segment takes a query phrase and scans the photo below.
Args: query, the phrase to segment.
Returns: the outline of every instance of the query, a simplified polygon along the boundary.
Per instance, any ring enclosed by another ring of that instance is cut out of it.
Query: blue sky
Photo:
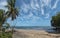
[[[19,16],[16,18],[18,19],[16,19],[13,21],[12,22],[9,18],[7,22],[11,24],[11,25],[22,26],[51,26],[50,23],[51,17],[57,13],[55,12],[59,12],[60,10],[60,0],[17,0],[16,3],[16,5],[19,9]],[[3,9],[7,11],[7,9],[3,6],[7,5],[7,4],[6,0],[0,0],[0,9]]]

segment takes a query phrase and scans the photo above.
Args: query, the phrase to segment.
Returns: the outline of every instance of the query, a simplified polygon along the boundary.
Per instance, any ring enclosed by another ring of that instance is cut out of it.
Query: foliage
[[[0,38],[12,38],[12,35],[13,35],[11,30],[9,31],[9,30],[7,30],[9,28],[10,25],[7,22],[4,27],[2,27],[2,32],[0,33]],[[8,28],[7,27],[8,27]],[[7,31],[6,31],[7,30]]]
[[[7,29],[11,26],[7,23],[6,22],[6,21],[10,16],[12,19],[12,20],[16,19],[16,18],[18,15],[18,10],[15,5],[16,1],[17,0],[7,0],[8,5],[4,7],[6,7],[8,9],[6,13],[4,10],[0,9],[0,38],[12,38],[12,31],[6,32],[6,28]],[[5,27],[6,26],[4,29],[3,25],[6,24]]]
[[[12,38],[12,33],[10,32],[2,32],[1,38]]]
[[[8,11],[5,13],[9,16],[7,17],[11,17],[13,21],[15,18],[16,20],[16,16],[18,16],[19,12],[18,13],[18,8],[15,6],[16,0],[7,0],[8,4],[6,7],[7,9],[8,7]]]
[[[52,17],[51,24],[53,27],[60,28],[60,11],[57,15],[53,16]]]
[[[0,27],[3,23],[4,25],[4,23],[6,19],[4,14],[4,10],[0,9]]]

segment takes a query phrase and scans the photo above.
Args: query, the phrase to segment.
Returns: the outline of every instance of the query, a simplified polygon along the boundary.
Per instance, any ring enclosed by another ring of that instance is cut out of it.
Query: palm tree
[[[18,14],[18,10],[15,5],[16,1],[17,0],[7,0],[8,5],[6,6],[8,9],[8,10],[5,14],[5,11],[1,9],[0,10],[0,34],[3,34],[2,33],[2,27],[4,23],[5,23],[7,18],[11,17],[13,21],[15,18],[16,20],[16,16],[17,17],[19,13]],[[1,38],[1,35],[0,36]]]
[[[12,20],[16,19],[16,18],[18,15],[19,14],[18,9],[15,4],[16,4],[16,0],[7,0],[8,5],[6,6],[8,9],[8,11],[6,13],[7,16],[12,18]],[[14,30],[14,29],[13,27],[12,30],[12,34]]]
[[[16,17],[17,17],[19,13],[18,14],[18,10],[15,5],[16,1],[17,0],[7,0],[8,5],[6,6],[8,9],[8,11],[6,13],[7,16],[12,18],[12,20],[16,19]]]
[[[6,20],[6,18],[4,14],[4,10],[0,9],[0,31],[1,31],[2,26]]]
[[[2,32],[2,27],[6,20],[6,18],[4,14],[5,13],[4,10],[0,9],[0,38],[1,38]]]

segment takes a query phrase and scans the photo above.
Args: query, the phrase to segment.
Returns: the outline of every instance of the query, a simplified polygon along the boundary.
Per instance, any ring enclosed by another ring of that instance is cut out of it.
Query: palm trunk
[[[0,38],[1,38],[2,34],[2,24],[0,24]]]

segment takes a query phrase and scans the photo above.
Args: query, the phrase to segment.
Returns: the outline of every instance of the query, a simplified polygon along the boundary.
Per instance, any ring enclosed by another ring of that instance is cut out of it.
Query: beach
[[[60,38],[60,34],[52,33],[50,33],[44,30],[31,30],[19,29],[15,29],[15,31],[13,35],[13,38]]]

